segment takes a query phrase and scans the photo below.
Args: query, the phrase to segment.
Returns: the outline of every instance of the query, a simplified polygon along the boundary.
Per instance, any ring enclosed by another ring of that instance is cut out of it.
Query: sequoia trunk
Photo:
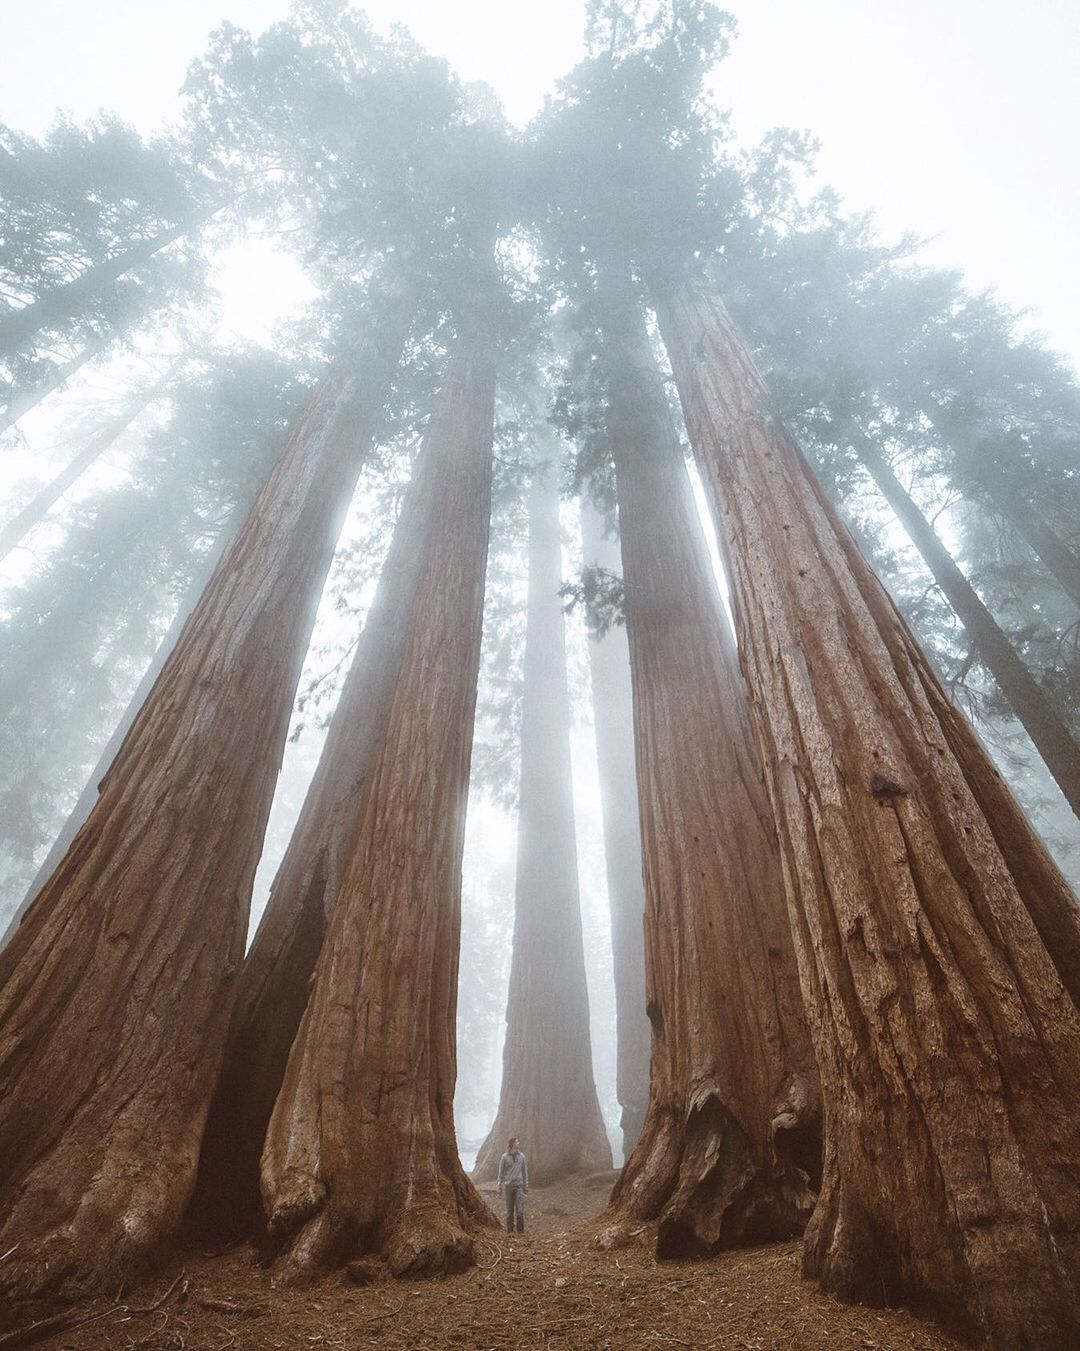
[[[419,555],[417,577],[404,625],[403,653],[381,744],[374,759],[360,826],[336,896],[305,1008],[267,1134],[261,1165],[262,1192],[271,1238],[288,1250],[286,1273],[291,1279],[313,1274],[361,1252],[379,1251],[397,1276],[458,1269],[472,1262],[471,1220],[491,1218],[458,1162],[453,1113],[461,861],[480,643],[491,490],[494,370],[491,340],[469,330],[459,338],[425,441],[424,453],[437,467],[438,511],[422,537],[407,542]]]
[[[650,1100],[642,1135],[615,1188],[611,1202],[617,1217],[659,1219],[657,1250],[662,1257],[699,1253],[801,1233],[813,1205],[809,1174],[816,1171],[818,1127],[816,1073],[802,1008],[774,829],[749,726],[746,696],[660,374],[637,305],[627,296],[611,314],[608,424],[616,470],[644,857],[647,1008],[653,1031]]]
[[[1080,744],[1001,629],[871,437],[856,427],[848,430],[855,451],[915,545],[939,587],[965,627],[978,656],[993,677],[1040,754],[1075,814],[1080,818]]]
[[[210,579],[224,550],[235,534],[238,522],[234,519],[222,528],[219,537],[199,566],[181,601],[178,610],[111,735],[106,743],[84,788],[28,888],[24,898],[0,941],[0,951],[7,945],[26,911],[58,865],[97,801],[103,780],[170,655],[176,647],[183,629]]]
[[[535,468],[529,494],[529,589],[525,654],[514,933],[500,1102],[495,1122],[478,1155],[473,1177],[494,1180],[508,1136],[519,1136],[528,1159],[530,1182],[541,1186],[575,1172],[596,1172],[611,1169],[612,1157],[594,1083],[579,891],[570,749],[570,709],[564,619],[560,600],[561,554],[558,487],[555,466],[542,464]]]
[[[358,365],[332,376],[310,401],[235,540],[225,554],[108,773],[90,816],[0,957],[0,1243],[17,1248],[0,1269],[2,1287],[15,1294],[98,1285],[148,1261],[169,1237],[184,1208],[195,1174],[200,1134],[219,1066],[246,932],[248,902],[303,655],[338,531],[382,405],[406,319],[399,300],[400,319],[360,345]]]
[[[823,1190],[806,1238],[805,1271],[842,1296],[922,1303],[1002,1348],[1067,1348],[1077,1343],[1080,1209],[1080,1019],[1028,911],[1065,914],[1070,892],[817,484],[792,440],[770,414],[765,387],[719,300],[685,279],[656,287],[659,315],[696,455],[708,484],[725,547],[755,725],[782,846],[790,910],[822,1080],[826,1134]]]
[[[251,1232],[260,1217],[259,1164],[267,1129],[306,1002],[331,911],[362,826],[377,759],[385,739],[424,557],[422,545],[436,529],[438,517],[445,509],[445,479],[453,466],[445,448],[446,419],[437,413],[421,449],[374,598],[330,724],[322,755],[271,890],[267,906],[240,974],[222,1074],[209,1113],[191,1211],[191,1230],[221,1240]],[[450,402],[460,397],[460,390],[451,383],[443,397]]]
[[[616,1010],[617,1065],[617,1094],[620,1105],[624,1163],[628,1159],[640,1135],[647,1107],[649,1090],[650,1029],[646,1011],[644,956],[644,891],[633,729],[633,704],[626,630],[617,625],[601,636],[590,635],[589,656],[609,902]],[[584,564],[621,577],[622,566],[618,540],[605,537],[603,521],[594,507],[583,498],[581,516]]]

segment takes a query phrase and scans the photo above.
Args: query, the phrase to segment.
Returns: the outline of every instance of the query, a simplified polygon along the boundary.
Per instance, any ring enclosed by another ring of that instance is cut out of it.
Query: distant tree
[[[582,931],[570,748],[571,713],[566,662],[565,628],[560,599],[561,561],[557,441],[549,435],[535,448],[536,461],[528,494],[529,599],[525,648],[516,883],[512,957],[500,1097],[495,1120],[477,1156],[473,1177],[487,1181],[495,1179],[508,1136],[519,1135],[527,1150],[531,1182],[540,1186],[574,1173],[609,1170],[612,1158],[593,1078],[588,997]]]
[[[0,192],[5,204],[5,229],[0,248],[0,360],[7,373],[6,410],[0,429],[9,425],[88,360],[201,281],[201,262],[188,237],[182,250],[168,247],[193,233],[207,213],[199,177],[189,171],[181,145],[148,144],[117,120],[104,118],[82,128],[61,120],[41,142],[0,127]]]
[[[623,1160],[629,1159],[644,1124],[649,1092],[650,1030],[646,1012],[644,953],[644,893],[638,795],[634,754],[633,711],[629,656],[624,626],[616,624],[606,632],[590,631],[589,658],[611,928],[616,1007],[616,1090],[621,1109]],[[584,568],[622,579],[622,563],[618,538],[609,538],[604,518],[587,496],[580,501]]]

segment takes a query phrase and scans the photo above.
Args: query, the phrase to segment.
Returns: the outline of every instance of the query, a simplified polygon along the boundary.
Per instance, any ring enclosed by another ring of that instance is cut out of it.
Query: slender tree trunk
[[[4,1247],[19,1246],[0,1268],[0,1287],[16,1295],[102,1285],[150,1260],[175,1230],[194,1180],[201,1132],[220,1063],[247,927],[247,908],[303,656],[340,525],[381,409],[405,324],[406,306],[398,300],[394,318],[358,347],[356,367],[334,374],[311,399],[235,540],[225,554],[102,784],[97,804],[0,958],[0,1231]]]
[[[557,469],[550,463],[535,468],[529,494],[529,591],[526,635],[514,934],[500,1100],[495,1122],[477,1157],[474,1178],[494,1180],[508,1137],[519,1136],[528,1160],[531,1183],[544,1185],[573,1173],[610,1170],[612,1157],[594,1083],[578,877],[570,746],[571,722],[564,619],[560,597],[561,549]]]
[[[650,1102],[641,1137],[612,1194],[617,1218],[660,1218],[656,1249],[661,1256],[696,1254],[801,1233],[813,1205],[808,1173],[817,1167],[818,1101],[815,1066],[802,1007],[774,827],[750,732],[747,699],[660,375],[636,302],[628,294],[611,313],[608,423],[616,469],[645,872],[647,1007],[653,1030]]]
[[[1080,558],[1030,503],[1013,494],[991,491],[993,502],[1029,546],[1073,602],[1080,608]]]
[[[424,454],[437,464],[440,509],[423,537],[408,542],[421,556],[411,606],[400,618],[406,635],[387,725],[374,763],[362,820],[335,902],[262,1153],[261,1187],[271,1238],[286,1251],[285,1278],[302,1279],[363,1252],[381,1252],[397,1276],[461,1269],[472,1261],[471,1222],[492,1219],[460,1166],[454,1130],[455,1032],[462,846],[480,643],[491,492],[494,370],[491,339],[469,330],[460,335],[425,441]]]
[[[939,587],[967,630],[977,653],[1007,699],[1076,815],[1080,818],[1080,747],[1066,724],[1010,642],[870,436],[851,425],[846,429],[856,453],[912,540]]]
[[[445,449],[445,420],[437,413],[419,455],[374,598],[331,721],[321,757],[241,973],[222,1072],[208,1117],[189,1222],[193,1234],[220,1241],[252,1233],[261,1218],[259,1164],[268,1126],[304,1010],[329,918],[362,827],[376,765],[386,735],[425,554],[420,546],[435,530],[444,507],[445,478],[452,467]],[[459,396],[451,386],[444,397],[449,400]]]
[[[101,784],[167,660],[175,648],[181,633],[212,575],[222,554],[235,533],[238,522],[234,517],[219,533],[219,537],[200,564],[180,603],[178,610],[111,735],[105,745],[83,791],[72,808],[60,832],[34,877],[0,942],[0,951],[7,946],[28,908],[61,861],[98,799]]]
[[[1080,1211],[1080,1020],[1028,911],[1070,904],[1067,887],[841,523],[787,432],[770,414],[764,384],[719,300],[686,280],[655,286],[659,315],[696,455],[708,485],[725,546],[751,705],[783,851],[789,904],[822,1081],[826,1133],[823,1188],[806,1241],[805,1271],[844,1297],[921,1303],[1000,1348],[1065,1348],[1077,1345]]]
[[[646,1012],[644,952],[644,889],[633,732],[633,704],[626,630],[617,625],[601,637],[590,636],[589,654],[610,912],[616,1009],[617,1065],[617,1094],[620,1105],[624,1163],[630,1156],[644,1124],[649,1092],[650,1028]],[[598,567],[620,577],[622,566],[618,540],[605,538],[604,525],[596,509],[583,497],[581,511],[584,564],[588,567]]]
[[[8,358],[29,344],[41,330],[64,324],[77,317],[84,306],[99,296],[110,284],[149,261],[158,252],[194,229],[214,213],[205,211],[188,218],[154,236],[92,266],[71,280],[55,287],[21,308],[9,310],[0,316],[0,359]]]
[[[0,530],[0,562],[4,559],[47,514],[68,489],[107,451],[139,415],[165,391],[180,363],[175,363],[166,376],[143,389],[119,415],[104,426],[89,440],[85,448],[70,461],[68,465],[47,484]]]
[[[15,390],[0,415],[0,433],[6,431],[51,394],[60,388],[85,365],[99,356],[107,346],[105,338],[95,337],[74,357],[66,362],[54,364],[49,375],[39,384],[29,390],[21,391]]]

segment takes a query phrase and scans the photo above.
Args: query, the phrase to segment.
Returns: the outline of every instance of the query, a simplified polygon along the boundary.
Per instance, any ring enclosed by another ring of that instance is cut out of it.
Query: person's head
[[[518,1147],[518,1138],[515,1136],[511,1136],[508,1141],[508,1150],[513,1153],[517,1151]]]

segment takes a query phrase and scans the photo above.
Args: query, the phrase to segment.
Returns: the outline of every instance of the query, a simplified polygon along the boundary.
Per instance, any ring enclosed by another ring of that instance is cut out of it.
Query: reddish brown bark
[[[651,1031],[646,1013],[644,954],[644,891],[633,729],[633,704],[626,630],[620,624],[600,637],[589,636],[590,669],[612,939],[613,968],[616,1004],[617,1094],[620,1105],[624,1161],[630,1157],[644,1123],[648,1100]],[[582,500],[581,515],[584,564],[621,577],[622,565],[618,539],[606,538],[601,517],[588,501]]]
[[[241,973],[223,1068],[208,1117],[191,1215],[193,1231],[223,1239],[247,1233],[261,1220],[259,1165],[267,1128],[306,1003],[328,920],[361,829],[377,759],[385,739],[424,556],[422,542],[429,538],[444,508],[445,478],[454,465],[445,448],[446,420],[453,410],[433,416],[404,501],[378,587],[332,719],[320,760]],[[450,406],[461,394],[452,381],[441,396]]]
[[[0,949],[6,946],[29,907],[61,861],[97,801],[101,784],[172,651],[176,647],[183,629],[210,579],[225,549],[236,533],[242,513],[237,511],[220,530],[219,537],[199,565],[196,573],[181,599],[177,612],[104,748],[83,790],[29,886],[24,897],[0,940]]]
[[[1000,1348],[1076,1346],[1080,1331],[1080,1183],[1080,1019],[1028,911],[1066,914],[1069,890],[962,719],[782,426],[770,416],[764,385],[720,302],[688,281],[656,286],[658,311],[696,455],[708,484],[727,554],[744,668],[783,853],[789,903],[822,1080],[826,1133],[823,1189],[806,1241],[805,1271],[844,1296],[925,1304]]]
[[[816,1168],[818,1119],[816,1073],[801,1001],[775,834],[750,730],[746,697],[658,368],[636,305],[626,298],[612,314],[608,425],[615,464],[631,667],[645,881],[647,1007],[653,1030],[650,1102],[641,1137],[611,1197],[616,1217],[659,1218],[657,1249],[660,1256],[700,1253],[800,1233],[814,1204],[807,1172]]]
[[[382,404],[404,318],[396,334],[361,344],[359,364],[329,379],[310,401],[238,535],[223,558],[101,786],[97,805],[0,957],[0,1195],[3,1247],[19,1246],[0,1268],[2,1288],[17,1293],[100,1285],[149,1261],[172,1234],[194,1180],[200,1134],[220,1061],[246,931],[248,902],[303,655],[340,524]]]
[[[500,1101],[495,1121],[478,1154],[473,1177],[494,1180],[508,1137],[516,1134],[527,1157],[531,1184],[544,1185],[572,1173],[610,1170],[612,1157],[594,1083],[578,877],[570,746],[571,723],[564,620],[560,598],[561,556],[558,483],[553,465],[539,465],[529,491],[529,590],[525,654],[514,932]]]
[[[471,1224],[488,1213],[460,1166],[454,1130],[455,1028],[461,858],[479,653],[491,490],[494,370],[490,341],[468,334],[460,339],[426,438],[425,454],[437,465],[439,510],[422,537],[409,542],[421,557],[405,625],[404,647],[386,728],[373,768],[362,820],[333,907],[308,999],[268,1130],[262,1158],[262,1193],[271,1237],[286,1250],[286,1277],[310,1275],[362,1252],[379,1251],[397,1276],[457,1269],[472,1261]]]

